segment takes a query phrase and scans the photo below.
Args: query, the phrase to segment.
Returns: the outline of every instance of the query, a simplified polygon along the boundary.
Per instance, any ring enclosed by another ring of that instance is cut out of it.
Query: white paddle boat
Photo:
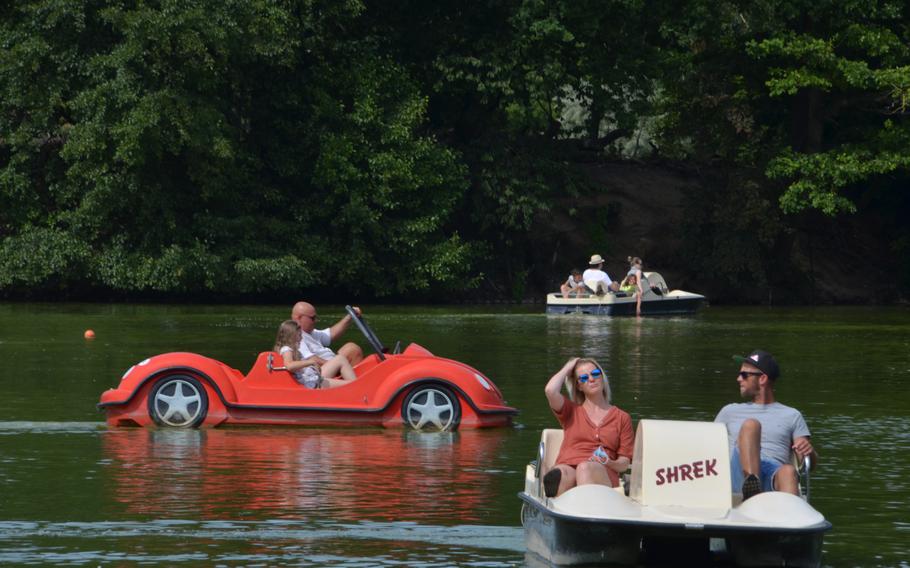
[[[518,495],[523,502],[521,516],[528,552],[556,566],[599,563],[634,565],[657,560],[665,564],[703,564],[720,560],[740,566],[787,566],[816,567],[820,566],[823,535],[832,525],[808,503],[808,477],[801,478],[801,496],[780,492],[763,492],[745,501],[731,490],[730,454],[726,429],[722,424],[707,422],[640,420],[637,431],[631,472],[625,487],[611,488],[601,485],[581,485],[553,498],[545,496],[543,477],[552,467],[562,441],[563,430],[544,429],[538,457],[526,468],[525,489]]]
[[[632,316],[636,315],[636,295],[622,292],[614,292],[606,289],[602,282],[591,281],[584,283],[587,291],[579,294],[572,293],[565,299],[560,292],[550,293],[546,297],[547,313],[558,314],[578,313],[600,315],[625,315]],[[641,305],[641,315],[659,315],[692,314],[703,304],[706,298],[702,295],[681,290],[670,290],[662,276],[656,272],[645,272],[646,283]]]

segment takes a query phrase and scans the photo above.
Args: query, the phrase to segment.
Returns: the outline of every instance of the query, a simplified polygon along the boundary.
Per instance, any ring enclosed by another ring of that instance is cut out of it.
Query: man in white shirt
[[[291,319],[299,325],[301,332],[301,340],[299,349],[302,357],[307,358],[315,355],[327,363],[336,353],[329,348],[331,342],[341,336],[346,330],[351,322],[351,316],[347,315],[330,327],[322,329],[316,329],[316,324],[318,317],[315,307],[309,303],[300,301],[292,307]],[[358,345],[352,342],[347,342],[338,349],[338,354],[345,356],[353,366],[363,360],[363,351]],[[353,307],[354,311],[360,316],[361,310],[357,307]]]
[[[619,290],[619,284],[611,280],[607,273],[602,270],[604,261],[599,254],[594,254],[589,261],[590,268],[584,271],[582,278],[585,283],[593,292],[598,293],[601,286],[606,290],[615,292]],[[603,282],[602,286],[599,282]]]

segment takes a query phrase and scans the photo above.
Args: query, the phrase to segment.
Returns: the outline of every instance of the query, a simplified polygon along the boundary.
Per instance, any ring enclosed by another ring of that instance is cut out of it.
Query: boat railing
[[[802,494],[807,503],[810,501],[810,480],[811,460],[809,456],[804,457],[801,463],[799,461],[795,453],[793,453],[795,465],[800,480],[801,490]]]

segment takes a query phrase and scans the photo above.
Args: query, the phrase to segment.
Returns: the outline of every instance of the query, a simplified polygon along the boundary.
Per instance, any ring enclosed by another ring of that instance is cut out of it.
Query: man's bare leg
[[[742,494],[744,501],[761,492],[760,471],[760,455],[761,425],[756,419],[747,419],[741,427],[737,442],[741,470],[744,474],[744,479],[742,487]]]
[[[737,443],[741,468],[745,476],[752,475],[758,476],[760,472],[760,457],[761,423],[754,419],[747,419],[743,424],[740,430]]]
[[[796,469],[791,464],[785,464],[778,469],[774,476],[774,486],[775,490],[790,493],[794,495],[799,495],[798,476]]]
[[[345,344],[339,349],[337,353],[345,356],[352,366],[355,366],[364,359],[363,350],[355,343],[350,342]]]

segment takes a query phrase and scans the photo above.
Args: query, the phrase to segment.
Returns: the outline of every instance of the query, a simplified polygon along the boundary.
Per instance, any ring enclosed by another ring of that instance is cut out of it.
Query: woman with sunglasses
[[[608,378],[596,361],[589,358],[572,358],[547,383],[545,391],[548,402],[564,431],[563,441],[556,459],[555,465],[544,477],[544,488],[548,497],[558,496],[576,485],[599,484],[615,487],[619,485],[619,475],[628,469],[631,462],[634,443],[634,437],[630,415],[612,404]],[[561,392],[563,384],[569,395],[565,397]]]

